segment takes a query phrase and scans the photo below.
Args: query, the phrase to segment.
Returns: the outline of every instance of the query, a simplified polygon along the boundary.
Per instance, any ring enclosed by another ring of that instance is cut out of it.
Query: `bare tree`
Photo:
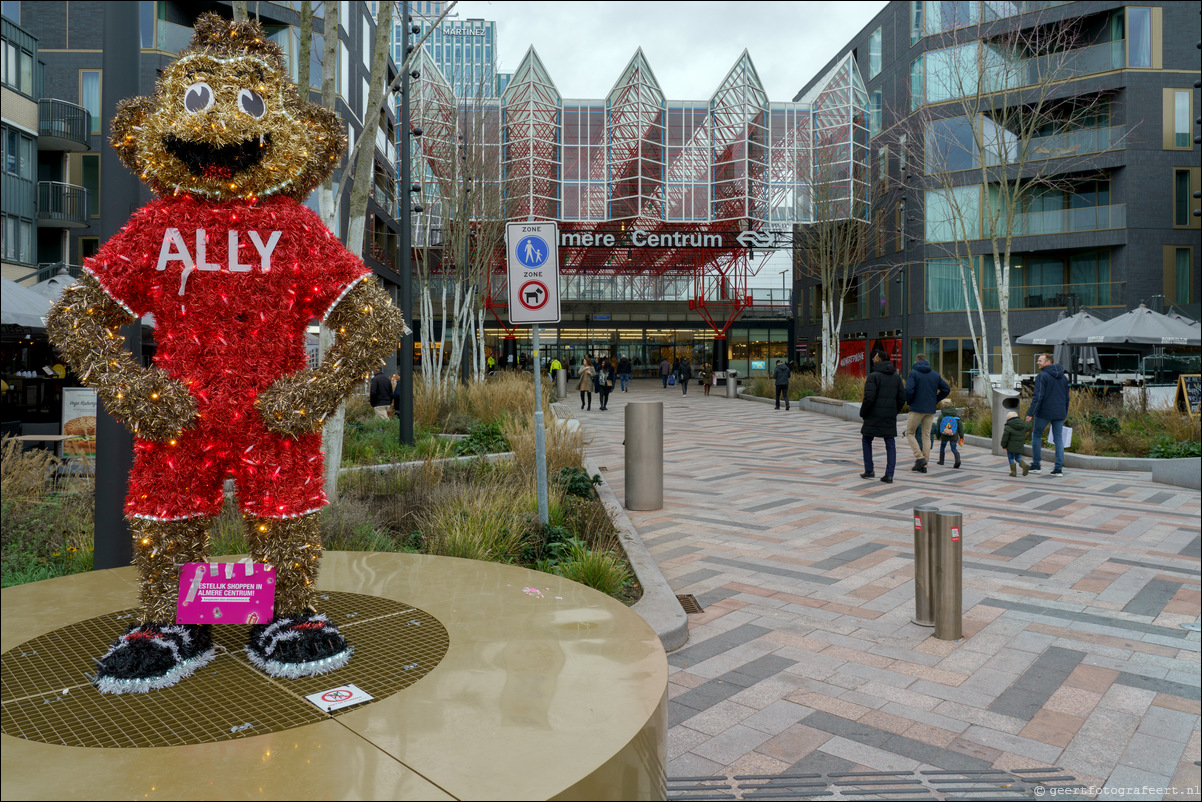
[[[990,21],[953,38],[946,48],[926,52],[922,108],[907,121],[916,162],[922,166],[916,188],[925,192],[925,241],[942,245],[956,264],[972,338],[980,331],[980,346],[976,351],[977,369],[986,377],[992,372],[985,309],[996,305],[999,317],[1001,386],[1013,387],[1015,372],[1009,317],[1011,302],[1012,256],[1016,236],[1074,230],[1067,213],[1047,215],[1032,212],[1041,197],[1069,197],[1084,178],[1097,178],[1096,154],[1116,148],[1122,136],[1107,126],[1109,100],[1102,91],[1080,95],[1064,82],[1084,72],[1097,71],[1097,59],[1112,59],[1110,42],[1088,47],[1077,21],[1046,22],[1039,12]],[[988,243],[988,260],[978,267],[982,241]],[[989,279],[990,292],[983,298],[982,279]],[[1110,215],[1110,207],[1099,207],[1095,214]]]

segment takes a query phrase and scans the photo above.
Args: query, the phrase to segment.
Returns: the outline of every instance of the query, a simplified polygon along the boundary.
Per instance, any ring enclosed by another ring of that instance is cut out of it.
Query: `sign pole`
[[[539,326],[536,322],[532,327],[532,342],[534,366],[534,380],[535,412],[534,423],[536,458],[536,475],[538,499],[538,513],[540,522],[545,526],[549,523],[549,510],[544,423],[544,416],[541,400],[541,374],[542,366],[540,357]]]

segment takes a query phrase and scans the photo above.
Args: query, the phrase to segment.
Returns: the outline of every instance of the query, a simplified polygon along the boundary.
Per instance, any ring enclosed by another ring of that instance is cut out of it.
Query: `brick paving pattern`
[[[676,593],[694,594],[705,611],[689,616],[689,643],[670,655],[668,775],[685,776],[946,770],[969,771],[1060,767],[1104,799],[1126,788],[1123,798],[1162,798],[1156,789],[1173,788],[1199,799],[1199,635],[1180,628],[1200,615],[1200,493],[1151,483],[1150,474],[1075,470],[1062,479],[1009,477],[1005,459],[966,446],[961,470],[931,465],[928,475],[910,472],[909,450],[900,438],[895,484],[861,479],[859,424],[813,413],[777,411],[769,404],[662,388],[658,381],[635,381],[629,393],[614,392],[607,412],[572,409],[592,441],[587,449],[620,499],[624,499],[624,403],[629,400],[664,401],[664,509],[627,513]],[[964,638],[955,642],[936,640],[931,629],[914,625],[912,507],[925,504],[964,512]]]

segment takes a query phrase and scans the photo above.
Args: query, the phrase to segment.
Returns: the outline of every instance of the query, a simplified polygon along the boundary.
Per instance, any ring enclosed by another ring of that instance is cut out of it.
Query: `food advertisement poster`
[[[79,387],[69,387],[62,390],[62,434],[69,437],[63,444],[63,456],[94,459],[96,450],[97,398],[95,390]]]

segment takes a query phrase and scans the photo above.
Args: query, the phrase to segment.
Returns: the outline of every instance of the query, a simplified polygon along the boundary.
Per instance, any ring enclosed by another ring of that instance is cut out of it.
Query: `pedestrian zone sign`
[[[507,224],[506,235],[509,320],[511,324],[557,323],[561,320],[560,301],[558,249],[558,228],[555,222],[516,222]]]

